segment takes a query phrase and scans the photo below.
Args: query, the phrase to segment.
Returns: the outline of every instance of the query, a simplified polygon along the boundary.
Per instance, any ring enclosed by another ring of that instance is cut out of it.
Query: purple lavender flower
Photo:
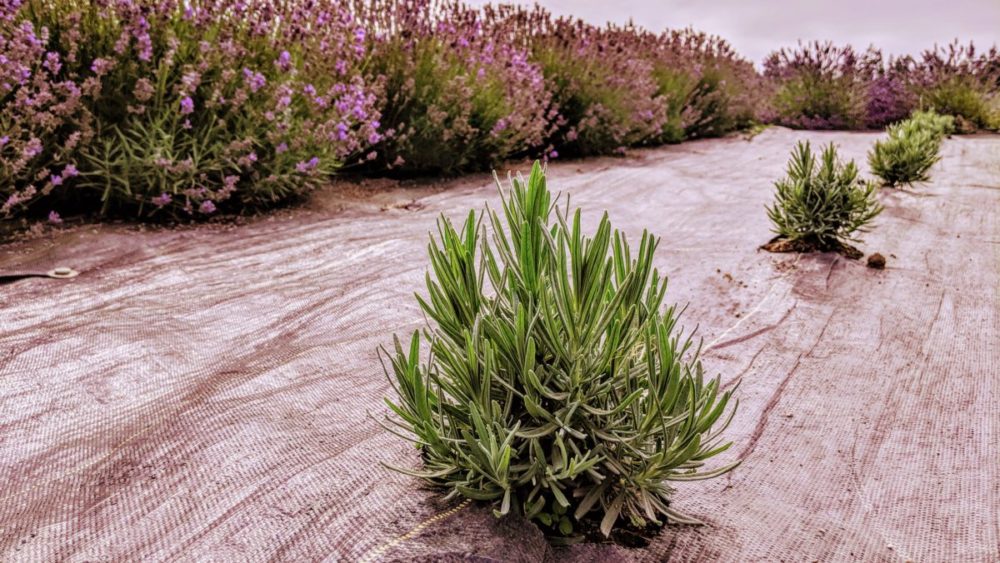
[[[172,199],[171,195],[165,193],[161,193],[161,195],[152,198],[151,201],[156,207],[161,208],[171,203]]]
[[[58,212],[51,210],[48,215],[48,222],[54,225],[58,225],[63,223],[63,220]]]
[[[181,115],[188,115],[194,112],[194,102],[190,96],[185,96],[180,103]]]
[[[48,52],[46,55],[46,61],[44,65],[47,70],[53,75],[57,75],[62,67],[59,54],[56,52]]]
[[[199,212],[203,214],[210,214],[216,211],[216,207],[214,203],[210,200],[203,200],[199,206]]]
[[[79,173],[78,169],[72,164],[67,164],[64,168],[61,174],[61,178],[65,179],[77,176]]]
[[[257,92],[266,85],[266,78],[258,72],[251,71],[249,68],[244,68],[243,73],[245,81],[250,88],[252,92]]]
[[[290,62],[291,58],[290,54],[287,50],[281,52],[278,58],[275,62],[275,65],[282,70],[285,71],[289,70],[290,66],[291,66]]]
[[[100,76],[105,74],[109,71],[115,66],[113,62],[103,58],[95,58],[91,65],[91,71]]]
[[[296,170],[300,173],[304,174],[309,172],[317,167],[319,163],[319,159],[317,157],[313,157],[308,161],[303,161],[296,164]]]
[[[33,158],[41,154],[43,150],[43,146],[41,140],[37,138],[32,138],[24,148],[23,151],[24,158],[29,159]]]

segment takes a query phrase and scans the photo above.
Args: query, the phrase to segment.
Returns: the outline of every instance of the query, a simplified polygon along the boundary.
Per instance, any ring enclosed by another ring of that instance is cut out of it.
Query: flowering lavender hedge
[[[869,76],[880,61],[876,52],[870,51],[859,55],[850,46],[838,47],[828,43],[813,42],[794,49],[784,49],[771,53],[764,63],[764,75],[776,84],[775,91],[771,101],[775,122],[792,127],[808,129],[854,129],[862,127],[865,121],[866,97],[865,85]]]
[[[860,54],[848,46],[841,47],[828,43],[813,42],[774,52],[764,61],[764,74],[774,92],[770,100],[771,113],[763,118],[786,126],[814,129],[843,129],[880,128],[906,118],[915,110],[924,109],[955,116],[966,130],[1000,127],[1000,54],[995,47],[979,54],[972,44],[964,45],[957,42],[925,51],[919,59],[908,56],[887,59],[873,47]]]
[[[657,94],[667,102],[667,122],[656,142],[678,142],[685,139],[715,136],[752,125],[761,110],[763,99],[760,94],[762,83],[752,64],[738,55],[724,39],[689,29],[669,31],[658,35],[643,32],[639,33],[638,51],[651,60],[653,75],[658,87]]]
[[[298,196],[347,168],[363,173],[450,173],[489,168],[508,158],[611,154],[629,147],[723,134],[762,121],[806,128],[880,128],[924,107],[955,115],[963,129],[1000,127],[1000,56],[995,49],[984,53],[957,44],[927,52],[920,58],[883,59],[881,53],[815,43],[771,54],[761,75],[721,39],[689,30],[652,33],[630,25],[599,27],[534,8],[493,5],[474,10],[452,0],[7,0],[0,5],[0,219],[20,215],[59,218],[58,211],[189,219],[265,207]]]
[[[13,0],[0,7],[0,73],[0,120],[4,133],[0,150],[0,213],[7,215],[23,210],[44,198],[48,205],[143,215],[208,216],[223,208],[236,209],[269,205],[308,189],[380,140],[377,98],[359,70],[364,60],[364,29],[336,2],[289,3],[277,0]]]
[[[973,44],[963,45],[956,42],[942,48],[936,47],[923,53],[921,61],[914,65],[914,91],[921,99],[921,109],[932,109],[942,114],[955,116],[959,128],[965,131],[981,128],[1000,129],[1000,53],[995,46],[986,52],[978,53]]]
[[[550,94],[539,66],[529,61],[529,52],[495,36],[490,18],[459,3],[403,0],[371,0],[354,4],[358,22],[369,30],[367,76],[371,84],[380,84],[382,115],[385,141],[378,146],[376,166],[404,172],[453,172],[487,169],[509,157],[537,152],[545,142],[554,113]]]
[[[559,112],[549,141],[559,152],[549,152],[550,157],[562,154],[575,156],[622,152],[626,147],[639,144],[658,135],[666,120],[666,105],[662,97],[658,95],[650,61],[640,56],[631,48],[635,35],[633,29],[610,26],[599,28],[566,17],[554,18],[541,8],[515,10],[502,21],[502,30],[509,27],[531,51],[532,57],[541,67]]]

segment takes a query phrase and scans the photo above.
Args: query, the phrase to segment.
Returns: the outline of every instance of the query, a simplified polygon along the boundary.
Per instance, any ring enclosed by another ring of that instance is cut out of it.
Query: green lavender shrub
[[[398,469],[447,490],[449,497],[460,496],[491,503],[498,517],[516,512],[538,523],[554,536],[569,536],[579,531],[578,520],[597,523],[606,536],[621,520],[634,525],[696,522],[671,506],[672,482],[711,478],[731,470],[737,462],[706,470],[704,462],[731,446],[719,438],[736,410],[728,408],[732,391],[722,391],[719,378],[706,379],[692,337],[679,332],[675,307],[661,308],[667,282],[652,265],[658,239],[644,232],[636,250],[611,225],[606,212],[592,238],[582,233],[580,211],[558,210],[537,162],[528,179],[514,178],[499,213],[489,208],[481,216],[471,212],[459,230],[444,216],[438,221],[439,236],[428,245],[432,271],[427,276],[428,295],[417,299],[433,325],[413,334],[407,347],[396,337],[394,351],[380,350],[389,361],[386,373],[399,397],[385,400],[395,415],[385,421],[386,428],[416,443],[424,463],[420,470]]]
[[[665,106],[666,116],[660,135],[654,141],[664,143],[679,143],[685,140],[685,129],[684,110],[697,87],[698,79],[690,73],[663,63],[654,63],[651,73],[657,87],[656,95]]]
[[[927,108],[932,108],[940,112],[957,117],[964,125],[964,132],[972,132],[980,128],[987,128],[990,120],[989,93],[987,88],[973,81],[959,77],[951,77],[921,91],[923,106]]]
[[[770,101],[773,113],[770,119],[777,124],[800,129],[856,129],[863,126],[867,112],[867,80],[879,62],[878,54],[872,51],[859,53],[849,46],[839,47],[829,43],[814,42],[800,45],[794,49],[784,49],[771,53],[764,62],[764,75],[772,84],[774,93]]]
[[[906,121],[911,123],[913,127],[926,130],[930,132],[935,136],[942,139],[955,133],[956,128],[954,116],[948,115],[942,115],[932,110],[914,111]]]
[[[914,69],[914,93],[919,97],[921,108],[932,108],[940,113],[954,116],[959,133],[971,133],[979,129],[993,128],[995,124],[993,111],[1000,82],[1000,53],[995,46],[986,50],[977,49],[972,43],[963,44],[956,41],[944,46],[936,46],[922,54],[920,62]]]
[[[996,131],[1000,131],[1000,94],[994,93],[989,100],[988,109],[988,113],[986,127],[991,130]]]
[[[808,142],[799,142],[796,147],[788,164],[787,176],[775,183],[776,190],[775,201],[767,210],[775,232],[788,241],[821,250],[838,250],[854,240],[853,232],[864,232],[866,226],[883,210],[875,197],[877,184],[860,180],[855,162],[843,163],[839,161],[835,145],[831,144],[825,148],[817,161]]]
[[[532,58],[541,68],[560,114],[551,137],[552,144],[560,149],[553,156],[585,156],[623,152],[626,148],[649,141],[659,134],[666,119],[665,106],[658,97],[649,62],[635,56],[620,45],[631,40],[628,30],[614,28],[598,29],[561,19],[553,22],[551,31],[534,37]],[[578,36],[578,43],[567,42],[566,37]]]
[[[759,93],[760,80],[751,63],[740,58],[723,39],[688,29],[671,31],[656,35],[645,33],[639,36],[639,52],[651,62],[651,73],[657,87],[656,96],[665,105],[666,117],[661,133],[654,141],[672,143],[692,138],[720,136],[731,131],[748,127],[755,121],[757,106],[761,97]]]
[[[954,131],[954,119],[950,116],[942,116],[932,112],[915,112],[911,118],[888,128],[888,139],[876,141],[868,156],[868,162],[873,174],[879,177],[887,187],[926,181],[930,179],[929,171],[940,158],[939,154],[942,138]]]
[[[719,37],[687,29],[668,33],[672,42],[678,44],[683,55],[681,60],[687,61],[687,69],[693,70],[698,79],[685,107],[685,134],[687,138],[699,138],[719,136],[735,130],[747,129],[757,122],[757,115],[760,111],[766,89],[762,80],[751,62],[740,57],[727,42]]]

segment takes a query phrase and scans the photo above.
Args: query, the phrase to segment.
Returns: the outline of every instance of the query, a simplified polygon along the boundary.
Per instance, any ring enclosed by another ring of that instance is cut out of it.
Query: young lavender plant
[[[497,517],[519,512],[556,536],[571,536],[581,521],[593,522],[607,536],[622,520],[635,526],[669,522],[697,523],[671,506],[672,482],[712,478],[733,469],[737,461],[706,470],[704,462],[731,447],[719,437],[732,418],[731,391],[723,391],[718,377],[706,380],[692,337],[679,332],[675,307],[662,308],[666,281],[652,265],[658,239],[644,232],[636,250],[611,225],[606,212],[592,238],[583,234],[580,211],[557,210],[537,161],[527,181],[516,177],[502,197],[502,211],[470,212],[460,230],[443,216],[438,222],[439,236],[428,245],[432,270],[427,276],[427,297],[417,297],[432,326],[414,333],[407,347],[396,337],[394,350],[379,350],[389,361],[385,371],[398,396],[385,401],[395,416],[386,418],[385,427],[419,445],[423,468],[396,470],[422,478],[456,496],[492,503]],[[484,219],[491,225],[491,236],[486,235]]]
[[[818,163],[808,142],[799,142],[796,147],[788,164],[787,177],[775,183],[776,191],[774,203],[766,209],[773,224],[773,231],[788,242],[819,250],[840,250],[850,242],[857,242],[852,233],[864,232],[866,226],[883,210],[875,196],[878,187],[873,183],[861,180],[853,160],[844,165],[838,159],[835,145],[831,144],[824,149]]]
[[[868,155],[868,161],[873,174],[881,178],[884,184],[891,187],[930,180],[929,171],[940,158],[939,154],[942,138],[954,131],[954,119],[950,116],[942,116],[932,112],[915,112],[911,118],[888,128],[888,139],[876,141]]]
[[[931,110],[926,110],[922,111],[916,111],[912,113],[908,120],[915,127],[929,131],[937,137],[942,139],[955,133],[956,127],[955,118],[951,115],[943,115]]]

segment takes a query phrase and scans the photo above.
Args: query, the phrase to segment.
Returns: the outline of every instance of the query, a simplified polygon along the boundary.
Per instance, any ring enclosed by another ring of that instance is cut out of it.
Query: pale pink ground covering
[[[723,479],[679,486],[676,506],[709,522],[705,527],[667,527],[647,549],[588,545],[552,551],[536,531],[518,522],[496,521],[486,508],[442,503],[413,479],[385,470],[378,463],[417,464],[417,453],[367,417],[385,412],[381,398],[390,390],[375,358],[375,346],[423,322],[411,294],[422,289],[427,234],[440,211],[457,217],[497,195],[484,177],[464,180],[405,209],[352,208],[341,212],[303,211],[233,229],[189,229],[143,232],[121,228],[77,229],[52,244],[37,241],[0,249],[0,270],[43,270],[65,264],[82,271],[73,281],[30,279],[0,286],[0,557],[3,561],[184,560],[197,561],[410,560],[779,561],[997,561],[1000,557],[1000,229],[1000,136],[948,139],[931,183],[908,192],[882,192],[885,212],[861,249],[889,257],[885,272],[833,255],[772,255],[755,250],[771,236],[763,207],[796,139],[839,143],[845,155],[862,161],[874,133],[797,133],[776,128],[754,138],[698,142],[641,152],[638,157],[552,164],[549,180],[584,208],[591,226],[606,207],[615,225],[636,236],[645,226],[662,236],[658,264],[671,277],[667,300],[691,303],[683,320],[706,340],[705,367],[731,385],[740,378],[740,409],[729,432],[745,464]]]

